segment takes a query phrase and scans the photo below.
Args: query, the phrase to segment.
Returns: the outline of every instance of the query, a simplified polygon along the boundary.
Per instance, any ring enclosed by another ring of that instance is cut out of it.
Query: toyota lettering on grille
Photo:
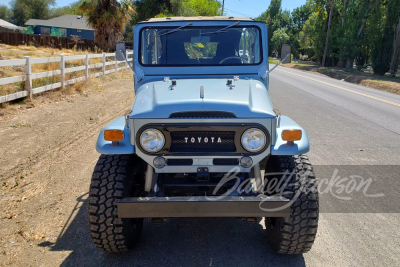
[[[184,137],[185,143],[189,143],[187,142],[194,143],[210,143],[208,142],[212,143],[216,142],[217,143],[222,143],[222,141],[220,137],[217,138],[213,137],[209,137],[211,138],[206,137],[202,138],[203,137],[196,137],[198,138],[193,137],[189,138],[190,137]]]

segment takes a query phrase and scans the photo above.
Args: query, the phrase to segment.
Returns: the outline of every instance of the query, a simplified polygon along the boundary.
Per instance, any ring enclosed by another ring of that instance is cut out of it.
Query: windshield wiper
[[[168,35],[168,34],[176,32],[183,28],[188,27],[186,26],[191,26],[192,24],[193,23],[188,23],[175,29],[159,35],[158,36]]]
[[[222,32],[227,32],[224,30],[228,30],[227,29],[237,25],[241,22],[239,21],[236,22],[228,26],[214,32],[211,32],[201,33],[202,35],[209,34],[216,34]]]

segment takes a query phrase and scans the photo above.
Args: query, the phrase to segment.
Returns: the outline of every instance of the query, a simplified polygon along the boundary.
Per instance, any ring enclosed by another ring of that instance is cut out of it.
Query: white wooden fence
[[[107,57],[115,57],[115,53],[104,53],[100,54],[88,54],[73,56],[68,56],[60,55],[59,57],[43,58],[31,58],[27,55],[24,59],[8,60],[0,60],[0,67],[19,66],[24,65],[24,69],[25,75],[3,78],[0,79],[0,86],[20,82],[25,82],[24,90],[16,93],[0,96],[0,103],[2,103],[29,96],[32,100],[33,95],[57,88],[65,88],[65,86],[94,77],[104,75],[129,68],[126,62],[116,61],[107,61]],[[32,64],[48,63],[59,62],[59,70],[55,70],[37,73],[32,73]],[[55,76],[59,75],[61,81],[51,84],[35,88],[32,88],[32,80],[47,77]],[[84,60],[84,65],[76,67],[65,68],[65,61]],[[84,76],[68,80],[65,80],[65,74],[80,71],[84,71]],[[89,60],[94,58],[102,58],[102,62],[95,64],[89,64]],[[89,74],[89,69],[93,68],[102,68],[102,71],[97,73]],[[133,52],[127,52],[126,57],[128,61],[134,60],[128,56],[133,54]],[[113,64],[114,68],[110,69],[105,68],[105,67]],[[123,67],[120,67],[121,63],[124,63]]]

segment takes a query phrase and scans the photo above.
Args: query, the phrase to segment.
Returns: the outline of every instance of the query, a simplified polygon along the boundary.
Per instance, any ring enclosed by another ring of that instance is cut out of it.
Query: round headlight
[[[250,128],[243,133],[241,140],[243,146],[247,151],[252,152],[257,152],[263,149],[266,144],[266,136],[262,130],[255,128]]]
[[[158,130],[154,129],[148,129],[144,131],[143,132],[140,137],[140,144],[143,149],[148,152],[153,153],[160,151],[163,148],[165,141],[164,135]]]

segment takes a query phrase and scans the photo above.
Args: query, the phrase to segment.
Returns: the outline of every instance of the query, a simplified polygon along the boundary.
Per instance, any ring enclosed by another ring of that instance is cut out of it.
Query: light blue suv
[[[241,218],[246,222],[259,222],[263,216],[268,240],[277,252],[287,254],[297,254],[309,251],[316,237],[319,209],[315,175],[311,165],[304,153],[309,151],[309,142],[305,130],[291,119],[274,110],[268,92],[268,54],[267,25],[248,18],[224,17],[170,17],[153,19],[139,23],[134,27],[133,66],[136,97],[129,116],[117,118],[100,132],[96,148],[101,155],[95,167],[90,188],[89,207],[90,228],[93,241],[99,249],[111,252],[120,252],[132,249],[140,238],[144,217],[155,223],[162,223],[166,218],[187,217],[232,217]],[[120,43],[116,48],[116,60],[125,59],[125,45]]]

